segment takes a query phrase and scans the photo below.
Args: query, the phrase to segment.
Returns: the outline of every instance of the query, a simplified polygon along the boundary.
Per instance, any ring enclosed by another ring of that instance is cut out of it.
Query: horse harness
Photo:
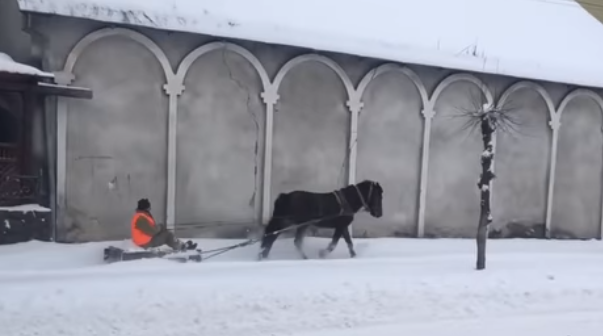
[[[354,213],[350,205],[342,191],[342,189],[333,192],[337,201],[340,206],[340,211],[339,215],[350,214]],[[362,204],[362,208],[367,212],[370,212],[370,207],[356,184],[355,183],[354,187],[359,197]],[[368,196],[368,200],[370,200],[373,192],[374,182],[370,184],[370,187]]]

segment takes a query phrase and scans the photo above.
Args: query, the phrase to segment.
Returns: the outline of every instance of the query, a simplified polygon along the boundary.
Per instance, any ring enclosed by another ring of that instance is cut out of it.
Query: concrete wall
[[[16,0],[2,0],[0,3],[0,52],[8,53],[16,62],[29,63],[31,60],[31,42],[31,37],[22,30],[23,26],[23,18],[21,14]]]
[[[424,122],[420,112],[422,108],[422,102],[417,89],[410,79],[397,73],[387,73],[369,82],[363,96],[364,106],[359,118],[358,141],[357,180],[376,179],[386,188],[386,195],[383,202],[385,213],[383,218],[378,220],[366,215],[362,216],[367,225],[354,227],[357,234],[373,236],[416,236],[419,204],[418,200],[421,168],[421,148]]]
[[[259,76],[251,64],[238,54],[223,50],[216,50],[202,56],[195,61],[186,75],[184,82],[186,88],[178,102],[176,190],[176,223],[183,225],[193,225],[208,221],[224,223],[220,231],[205,231],[206,235],[221,234],[240,236],[245,234],[244,228],[257,222],[261,203],[261,182],[265,113],[265,108],[260,97],[262,86]]]
[[[63,221],[65,228],[82,239],[93,239],[98,236],[118,238],[129,232],[129,225],[122,220],[131,215],[137,203],[132,201],[143,195],[153,201],[153,213],[160,219],[165,216],[167,129],[167,99],[161,92],[161,85],[155,84],[162,75],[162,69],[152,54],[143,47],[132,43],[122,36],[96,42],[84,50],[75,66],[74,71],[77,75],[73,85],[94,88],[95,99],[91,101],[69,101],[67,117],[67,157],[66,216]]]
[[[597,93],[556,84],[524,82],[511,78],[453,73],[449,70],[414,66],[408,67],[340,54],[312,54],[300,49],[239,41],[216,42],[205,36],[140,29],[111,29],[94,22],[56,17],[35,17],[34,28],[47,35],[44,58],[45,70],[56,71],[64,83],[91,87],[96,93],[93,101],[61,100],[55,104],[57,117],[57,196],[60,236],[68,240],[96,240],[126,237],[129,217],[139,197],[150,197],[157,218],[179,229],[214,224],[221,226],[187,231],[186,235],[236,237],[268,217],[277,193],[300,188],[324,192],[367,178],[380,181],[384,188],[384,217],[378,221],[365,214],[358,215],[353,230],[355,236],[415,236],[474,237],[479,209],[477,183],[482,146],[479,132],[462,129],[467,120],[458,115],[481,100],[516,107],[514,114],[518,126],[514,131],[498,134],[495,167],[498,178],[493,185],[494,227],[513,222],[536,224],[545,222],[551,229],[568,231],[579,237],[599,237],[601,226],[601,174],[603,166],[602,101]]]

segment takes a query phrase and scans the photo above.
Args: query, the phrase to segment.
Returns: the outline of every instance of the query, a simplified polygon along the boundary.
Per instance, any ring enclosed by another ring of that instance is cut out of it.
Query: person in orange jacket
[[[197,244],[189,240],[185,244],[179,240],[164,226],[156,223],[150,212],[151,210],[151,205],[148,199],[144,198],[139,200],[137,206],[136,211],[131,221],[131,237],[134,244],[143,248],[149,248],[158,247],[163,245],[167,245],[175,250],[193,250],[197,248]]]

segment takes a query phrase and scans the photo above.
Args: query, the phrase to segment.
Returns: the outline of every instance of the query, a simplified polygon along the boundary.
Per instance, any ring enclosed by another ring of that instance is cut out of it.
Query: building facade
[[[417,65],[408,65],[352,55],[157,29],[26,11],[35,49],[39,50],[43,69],[54,73],[57,84],[90,88],[95,92],[92,100],[47,99],[46,107],[55,118],[46,139],[53,147],[55,208],[58,239],[64,241],[88,241],[127,238],[130,217],[139,198],[150,198],[156,219],[178,229],[191,228],[186,234],[207,237],[240,237],[269,218],[273,201],[279,193],[299,189],[327,192],[364,179],[378,180],[384,188],[384,217],[377,220],[361,213],[352,225],[354,237],[474,237],[479,214],[478,176],[481,145],[480,132],[463,129],[467,120],[458,114],[483,103],[514,107],[519,128],[497,134],[493,198],[494,228],[510,223],[544,224],[552,236],[561,231],[578,238],[600,238],[602,229],[603,107],[600,89]]]
[[[25,34],[21,31],[19,11],[15,3],[5,2],[0,3],[0,170],[0,244],[8,244],[26,241],[33,239],[48,241],[54,238],[53,215],[48,207],[52,202],[49,180],[53,177],[49,172],[49,158],[53,156],[48,150],[45,139],[48,124],[44,107],[44,100],[48,97],[92,98],[92,91],[85,89],[60,86],[53,82],[54,75],[40,70],[30,63],[28,38],[22,39]]]

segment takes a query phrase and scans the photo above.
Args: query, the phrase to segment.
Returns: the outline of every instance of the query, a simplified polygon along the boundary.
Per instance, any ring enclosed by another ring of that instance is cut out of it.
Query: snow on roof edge
[[[110,23],[138,26],[162,30],[195,33],[225,38],[239,39],[265,43],[290,46],[373,58],[409,64],[413,64],[495,75],[589,87],[603,88],[603,76],[593,76],[591,69],[574,64],[570,67],[565,65],[548,63],[545,67],[523,61],[506,59],[502,60],[466,55],[458,55],[454,57],[428,49],[421,50],[415,46],[399,46],[389,45],[373,40],[366,40],[336,36],[329,38],[325,34],[286,27],[272,27],[268,29],[265,25],[247,22],[244,26],[232,25],[230,21],[225,21],[220,24],[199,22],[193,18],[181,17],[159,12],[144,11],[140,4],[130,6],[127,11],[107,6],[97,5],[89,9],[83,4],[76,9],[64,4],[79,2],[67,0],[62,1],[63,6],[48,4],[48,0],[19,0],[20,11],[78,18]],[[338,44],[333,44],[333,38],[337,38]],[[191,22],[182,23],[189,18]]]
[[[0,207],[0,211],[11,212],[24,212],[22,213],[31,212],[50,212],[51,210],[38,204],[24,204],[22,205],[6,207]]]
[[[7,53],[0,52],[0,73],[8,73],[15,74],[32,76],[46,78],[54,78],[54,74],[43,71],[32,66],[21,63],[14,61]]]

